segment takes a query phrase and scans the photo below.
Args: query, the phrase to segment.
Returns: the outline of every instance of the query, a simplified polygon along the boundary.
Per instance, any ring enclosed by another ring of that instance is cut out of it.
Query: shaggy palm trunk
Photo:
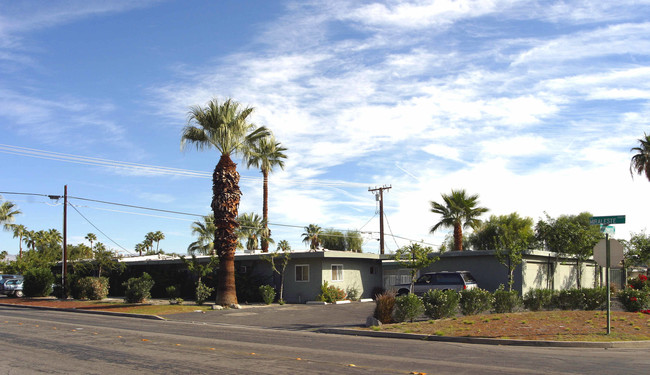
[[[454,226],[454,239],[455,251],[462,251],[463,249],[462,227],[460,223],[456,223]]]
[[[234,259],[238,238],[235,232],[239,225],[237,221],[241,192],[238,186],[239,178],[235,163],[230,159],[229,155],[224,154],[215,168],[213,175],[213,193],[212,208],[214,215],[215,231],[214,246],[220,261],[217,290],[216,304],[224,306],[238,303],[236,293]]]
[[[262,253],[268,253],[269,244],[266,236],[270,236],[270,233],[268,229],[268,171],[262,169],[263,177],[263,212],[264,232],[265,236],[262,236],[261,243]]]

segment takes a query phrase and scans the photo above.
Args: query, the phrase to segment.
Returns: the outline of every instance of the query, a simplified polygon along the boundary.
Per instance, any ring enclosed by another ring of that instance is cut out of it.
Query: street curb
[[[153,320],[168,320],[164,318],[156,315],[152,315],[129,313],[112,312],[108,311],[92,310],[73,308],[61,308],[42,306],[33,306],[17,304],[10,304],[0,303],[0,306],[5,307],[14,307],[36,309],[41,310],[56,311],[71,312],[91,314],[115,316],[135,318]]]
[[[595,348],[650,348],[650,341],[629,341],[607,342],[564,341],[521,340],[471,337],[459,337],[428,335],[419,334],[388,332],[370,331],[355,329],[325,328],[315,330],[315,332],[358,336],[388,338],[409,339],[414,340],[444,342],[493,345],[524,346],[549,347]]]

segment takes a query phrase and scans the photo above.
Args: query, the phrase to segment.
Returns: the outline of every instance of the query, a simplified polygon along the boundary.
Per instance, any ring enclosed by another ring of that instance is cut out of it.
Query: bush
[[[627,312],[635,312],[647,309],[649,305],[650,299],[647,291],[630,288],[625,288],[617,293],[617,297]]]
[[[381,322],[385,324],[393,322],[393,310],[395,305],[396,297],[395,292],[391,291],[386,291],[382,293],[375,296],[376,301],[376,305],[375,310],[373,316]]]
[[[122,284],[126,288],[125,295],[125,301],[128,303],[140,303],[151,297],[150,293],[151,289],[155,283],[149,274],[145,272],[141,277],[137,278],[131,278]]]
[[[332,285],[328,285],[326,280],[321,287],[321,294],[318,295],[317,298],[318,301],[323,301],[328,303],[332,303],[336,301],[343,300],[345,299],[346,295],[345,291],[337,287]]]
[[[436,289],[432,289],[424,293],[422,297],[424,310],[426,316],[432,319],[440,319],[455,316],[458,310],[460,294],[454,290],[447,290],[445,291]]]
[[[493,301],[493,297],[491,293],[486,290],[478,288],[473,288],[460,291],[460,309],[463,315],[476,315],[491,309]]]
[[[493,295],[494,299],[494,303],[493,308],[496,313],[511,313],[519,310],[523,304],[522,299],[517,291],[514,290],[510,291],[505,291],[502,283]]]
[[[203,305],[203,304],[210,296],[214,290],[215,289],[206,285],[201,282],[198,282],[197,285],[195,295],[196,293],[196,301],[197,305]]]
[[[48,296],[53,292],[52,285],[55,281],[55,277],[54,276],[49,268],[43,267],[45,268],[34,268],[28,269],[24,272],[23,295],[30,297],[41,297]]]
[[[172,285],[165,287],[165,291],[170,301],[174,301],[178,299],[180,296],[180,292],[176,286]]]
[[[275,290],[272,286],[268,285],[263,285],[259,287],[259,289],[260,293],[265,304],[269,305],[274,301],[276,294]]]
[[[550,309],[552,306],[551,302],[552,302],[553,291],[548,289],[534,289],[528,291],[525,295],[523,301],[526,308],[532,311],[538,311],[544,309]]]
[[[551,304],[559,309],[564,310],[583,310],[585,305],[584,294],[581,289],[566,289],[560,291],[553,294]]]
[[[635,289],[639,290],[646,289],[650,289],[650,281],[649,281],[647,276],[642,274],[637,277],[628,279],[629,287]]]
[[[358,288],[351,286],[346,289],[346,293],[349,300],[354,301],[358,300],[360,296],[360,293]]]
[[[424,308],[422,300],[414,294],[411,293],[403,296],[396,297],[395,302],[395,311],[394,313],[396,321],[401,322],[408,320],[408,321],[413,322],[413,320],[419,316],[424,312]]]
[[[109,289],[109,280],[105,277],[84,277],[77,280],[76,281],[71,291],[73,298],[78,299],[101,300],[107,297]]]
[[[601,309],[607,300],[607,292],[606,287],[600,287],[598,288],[594,288],[582,289],[584,296],[584,310],[596,310]]]

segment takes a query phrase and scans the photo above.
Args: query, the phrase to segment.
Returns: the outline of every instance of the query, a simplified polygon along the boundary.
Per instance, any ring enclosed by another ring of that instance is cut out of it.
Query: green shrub
[[[170,301],[174,301],[178,299],[180,296],[180,292],[176,286],[172,285],[165,287],[166,296],[167,295]]]
[[[382,293],[375,296],[376,304],[373,316],[381,322],[385,324],[392,323],[393,321],[393,312],[395,304],[396,296],[395,291],[386,291]]]
[[[413,322],[413,320],[419,316],[424,312],[424,308],[422,300],[414,294],[411,293],[404,296],[396,297],[395,302],[395,310],[394,314],[396,321],[401,322],[408,320],[408,321]]]
[[[623,306],[626,311],[631,312],[636,312],[642,310],[648,309],[649,304],[650,300],[647,290],[641,290],[630,288],[626,288],[617,292],[617,297]]]
[[[592,288],[582,289],[584,297],[584,310],[597,310],[602,308],[606,304],[607,298],[607,291],[606,287],[601,287],[597,288]]]
[[[125,295],[125,301],[128,303],[140,303],[151,297],[150,293],[151,289],[155,283],[151,276],[145,272],[141,277],[135,278],[131,278],[122,284],[126,288]]]
[[[206,285],[201,282],[198,282],[197,285],[195,293],[196,295],[196,301],[197,305],[203,305],[203,304],[210,296],[214,290],[215,289]]]
[[[650,289],[650,281],[646,275],[640,274],[642,275],[638,275],[638,277],[634,278],[630,278],[628,279],[629,287],[635,289],[639,290],[644,289]]]
[[[476,315],[491,309],[493,301],[493,297],[491,293],[486,290],[478,288],[473,288],[460,291],[460,301],[459,303],[461,312],[465,315]]]
[[[528,291],[525,295],[523,301],[526,308],[532,311],[538,311],[544,309],[550,309],[552,306],[552,301],[553,291],[548,289],[534,289]]]
[[[460,294],[454,290],[447,290],[445,291],[436,289],[432,289],[424,293],[422,297],[425,315],[432,319],[440,319],[455,316],[458,310]]]
[[[516,290],[508,291],[504,291],[504,286],[502,283],[497,290],[493,293],[494,301],[493,308],[496,313],[511,313],[519,310],[523,304],[522,299],[519,294]]]
[[[563,310],[583,310],[585,305],[585,300],[584,294],[581,289],[567,289],[559,291],[553,294],[551,304],[557,308]]]
[[[359,289],[353,286],[351,286],[346,289],[347,298],[352,301],[355,301],[359,299],[360,295]]]
[[[276,294],[275,290],[272,286],[268,285],[263,285],[259,287],[259,289],[260,293],[265,304],[269,305],[274,301]]]
[[[345,291],[337,287],[332,285],[328,285],[326,280],[321,287],[321,294],[318,295],[317,298],[318,301],[323,301],[328,303],[332,303],[336,301],[343,300],[345,299],[346,295]]]
[[[54,276],[49,268],[44,267],[42,268],[32,268],[25,271],[23,275],[24,279],[23,286],[23,295],[30,297],[41,297],[48,296],[53,292],[52,285],[55,281],[55,277]]]
[[[73,298],[78,299],[101,300],[107,297],[109,289],[109,280],[105,277],[84,277],[79,279],[72,285],[76,286],[71,290]]]

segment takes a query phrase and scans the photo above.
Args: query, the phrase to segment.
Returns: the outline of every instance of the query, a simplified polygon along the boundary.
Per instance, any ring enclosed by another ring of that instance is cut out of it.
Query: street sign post
[[[603,231],[606,235],[604,243],[606,276],[607,306],[607,334],[611,334],[611,300],[610,277],[610,268],[612,260],[611,253],[612,252],[609,235],[610,237],[609,231],[605,229]],[[610,224],[625,224],[625,215],[616,215],[614,216],[606,216],[590,217],[590,225],[603,225],[607,226]],[[614,245],[617,258],[619,257],[619,245],[620,247],[620,251],[621,259],[615,260],[614,264],[618,264],[622,259],[622,247],[618,241]],[[601,243],[599,242],[594,249],[594,259],[596,259],[596,251],[601,252]]]

